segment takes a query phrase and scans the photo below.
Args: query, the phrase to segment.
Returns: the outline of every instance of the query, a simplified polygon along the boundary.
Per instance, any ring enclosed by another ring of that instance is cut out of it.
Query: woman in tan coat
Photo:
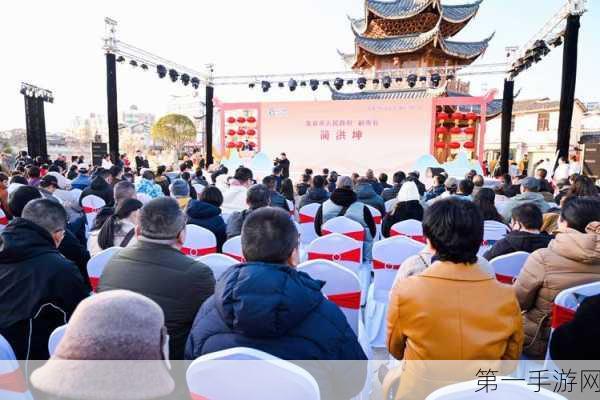
[[[520,273],[515,284],[516,293],[521,307],[524,311],[524,325],[525,333],[524,354],[531,358],[541,359],[545,357],[550,331],[552,305],[556,296],[564,289],[600,280],[600,197],[580,197],[571,199],[563,205],[559,222],[559,233],[546,249],[540,249],[531,254]]]
[[[457,369],[438,371],[438,364],[422,362],[429,360],[516,360],[520,356],[523,339],[522,319],[519,306],[512,288],[496,281],[495,277],[477,263],[477,253],[483,238],[483,219],[476,205],[471,202],[458,199],[447,199],[436,202],[426,210],[423,222],[423,231],[428,243],[435,253],[432,265],[420,274],[397,281],[391,292],[388,315],[388,350],[395,358],[405,360],[396,399],[423,399],[432,391],[455,381],[474,379],[477,370],[468,370],[463,362]]]

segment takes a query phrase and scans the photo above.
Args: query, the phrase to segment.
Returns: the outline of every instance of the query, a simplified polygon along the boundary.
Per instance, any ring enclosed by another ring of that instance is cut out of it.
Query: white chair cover
[[[105,267],[109,261],[121,248],[119,247],[111,247],[100,252],[90,259],[87,264],[87,270],[90,281],[91,286],[94,293],[100,281],[100,278]]]
[[[89,232],[92,228],[94,224],[97,215],[100,210],[106,205],[105,201],[101,198],[97,196],[93,195],[86,195],[81,201],[83,211],[86,217],[87,223],[86,228],[86,232]]]
[[[229,400],[250,399],[273,400],[320,400],[319,388],[314,378],[307,372],[301,368],[291,363],[254,349],[238,347],[204,355],[195,360],[189,367],[186,374],[186,380],[192,399],[210,399]]]
[[[191,224],[187,224],[186,227],[186,231],[185,240],[181,248],[182,253],[194,258],[217,252],[217,243],[215,235],[209,230],[199,226]]]
[[[315,203],[304,206],[299,211],[300,237],[301,244],[309,244],[318,237],[316,232],[314,228],[314,223],[316,214],[321,204]]]
[[[495,243],[505,237],[510,230],[508,226],[500,222],[491,220],[485,220],[484,223],[484,235],[483,242],[478,253],[479,256],[483,255],[486,251],[492,247]]]
[[[208,266],[212,270],[215,280],[218,280],[223,273],[231,266],[239,263],[239,261],[229,256],[222,254],[216,253],[199,257],[197,260],[198,261]]]
[[[8,224],[9,222],[8,218],[2,209],[0,209],[0,232],[3,231]]]
[[[48,346],[48,350],[51,357],[55,352],[58,346],[65,333],[67,326],[66,324],[56,328],[51,334],[49,338]]]
[[[233,258],[239,262],[245,262],[243,255],[241,243],[241,236],[236,236],[226,241],[223,245],[222,253],[229,256]]]
[[[365,238],[365,230],[363,226],[357,222],[343,216],[339,216],[341,217],[336,217],[329,220],[322,225],[321,231],[322,235],[326,235],[332,233],[338,233],[344,235],[360,242],[364,242]]]
[[[405,236],[410,238],[418,242],[426,243],[426,239],[423,235],[422,222],[414,219],[407,220],[401,221],[393,225],[390,229],[390,237],[401,236]]]
[[[489,262],[495,272],[497,280],[503,283],[510,284],[512,285],[530,254],[524,251],[520,251],[496,257]]]
[[[28,388],[19,364],[11,346],[5,338],[0,334],[0,399],[11,400],[34,400]]]

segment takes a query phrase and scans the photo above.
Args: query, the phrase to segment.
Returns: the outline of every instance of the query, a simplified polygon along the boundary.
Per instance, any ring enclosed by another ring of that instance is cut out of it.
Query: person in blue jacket
[[[220,207],[223,202],[223,196],[220,190],[216,186],[211,186],[203,190],[199,197],[199,200],[191,200],[188,205],[186,211],[188,219],[188,224],[193,224],[209,230],[216,236],[218,252],[221,252],[223,244],[227,239],[226,228],[226,224],[221,215],[221,211]]]
[[[278,208],[264,207],[248,215],[242,229],[242,251],[247,262],[230,267],[217,282],[214,295],[207,300],[198,312],[186,344],[185,359],[192,360],[205,354],[236,347],[250,347],[287,360],[306,360],[298,363],[315,377],[320,386],[321,398],[350,398],[359,393],[364,385],[366,374],[366,361],[366,357],[352,329],[338,306],[326,299],[320,291],[325,282],[312,279],[309,275],[294,269],[298,259],[298,233],[288,213]],[[347,363],[332,363],[325,360],[355,360]]]

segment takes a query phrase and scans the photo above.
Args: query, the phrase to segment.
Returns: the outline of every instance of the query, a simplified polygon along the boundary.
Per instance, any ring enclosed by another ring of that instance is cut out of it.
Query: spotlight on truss
[[[288,84],[287,84],[290,91],[295,91],[298,85],[298,83],[295,79],[291,78],[288,82]]]
[[[181,75],[181,78],[180,78],[183,85],[186,86],[190,83],[190,76],[186,73],[185,73]]]
[[[190,81],[191,83],[193,88],[197,90],[199,88],[200,82],[199,78],[195,77],[192,77]]]
[[[169,76],[172,82],[176,82],[177,81],[179,77],[179,73],[174,69],[170,69],[169,72]]]
[[[160,79],[163,79],[166,75],[167,74],[167,70],[165,66],[163,65],[159,65],[156,67],[157,73]]]

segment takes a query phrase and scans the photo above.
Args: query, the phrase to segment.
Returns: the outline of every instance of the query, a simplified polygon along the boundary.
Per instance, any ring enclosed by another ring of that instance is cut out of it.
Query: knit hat
[[[174,390],[174,383],[167,369],[162,349],[167,346],[164,325],[164,315],[161,309],[155,302],[144,296],[125,290],[113,290],[89,297],[80,303],[73,314],[68,324],[64,335],[51,359],[31,374],[31,382],[35,388],[45,393],[61,398],[74,398],[86,400],[93,400],[105,398],[125,400],[151,399],[166,396]]]
[[[343,177],[338,177],[336,184],[336,188],[340,189],[342,188],[346,188],[350,189],[353,187],[353,183],[351,178],[347,176],[341,176]]]
[[[398,202],[419,201],[420,197],[418,189],[415,183],[411,181],[405,181],[402,185],[398,193],[397,198]]]
[[[31,201],[37,199],[42,198],[42,196],[38,189],[30,186],[21,186],[16,190],[9,195],[9,199],[8,206],[14,216],[20,217],[25,206]]]
[[[539,182],[536,178],[532,177],[526,177],[520,181],[520,185],[526,189],[532,191],[537,192],[539,189]]]
[[[170,186],[171,195],[174,197],[184,197],[189,196],[189,192],[190,192],[188,183],[185,180],[181,179],[177,179],[173,180]]]

